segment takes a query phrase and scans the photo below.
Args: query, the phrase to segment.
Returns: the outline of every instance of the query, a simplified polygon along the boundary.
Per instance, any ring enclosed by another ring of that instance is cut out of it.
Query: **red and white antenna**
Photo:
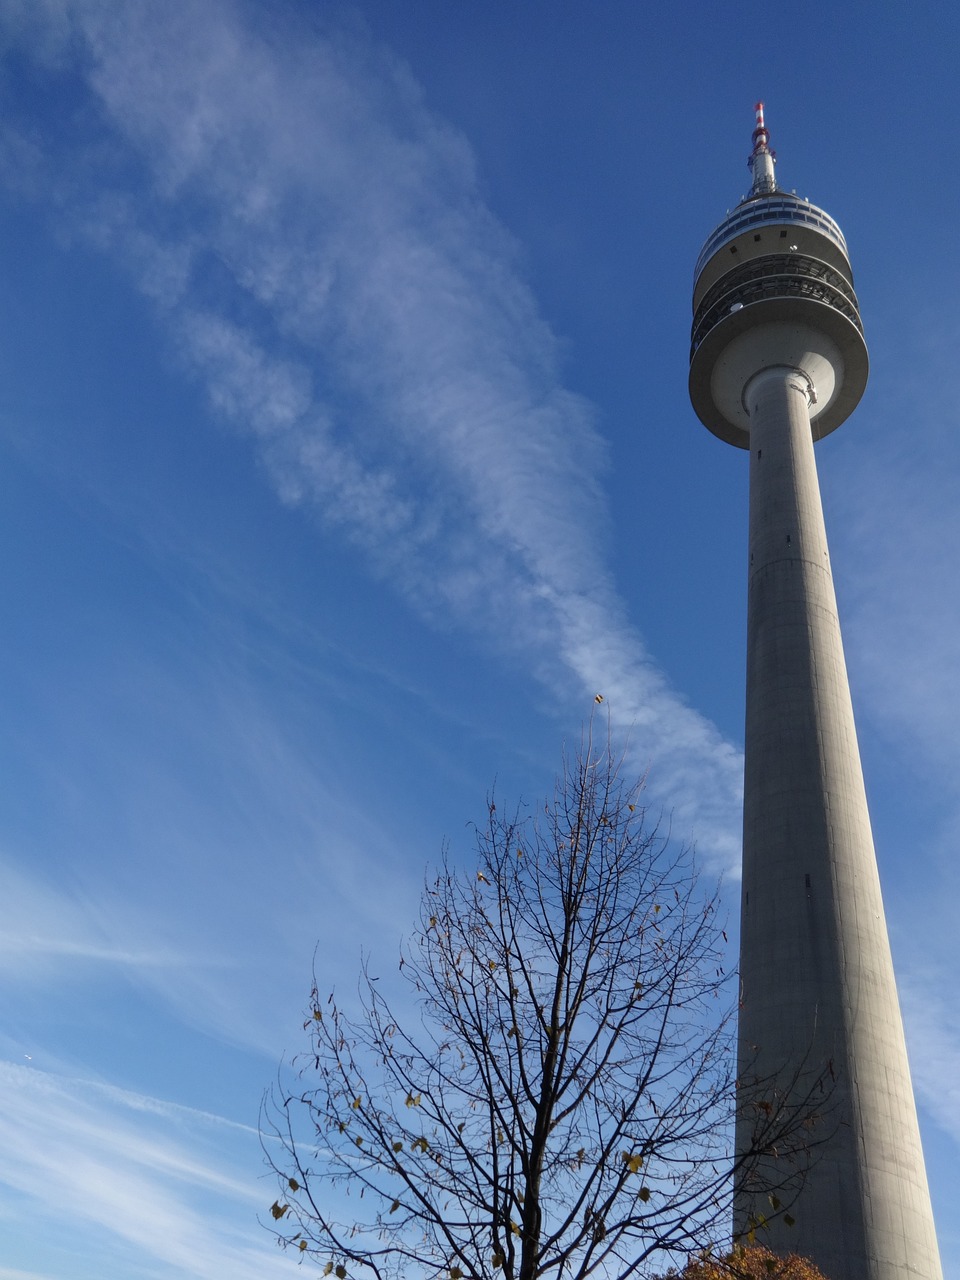
[[[758,101],[755,105],[756,125],[752,135],[753,149],[748,161],[748,166],[753,174],[752,196],[770,194],[777,190],[774,175],[776,155],[769,147],[769,133],[764,122],[764,104]]]

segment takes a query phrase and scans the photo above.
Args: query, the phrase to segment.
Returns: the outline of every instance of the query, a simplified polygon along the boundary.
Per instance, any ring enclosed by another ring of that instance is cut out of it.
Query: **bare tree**
[[[503,817],[493,802],[477,836],[478,866],[465,876],[445,864],[425,888],[418,927],[399,964],[416,997],[413,1015],[402,1026],[365,966],[361,976],[359,1017],[313,990],[309,1017],[310,1051],[297,1061],[297,1085],[273,1091],[265,1107],[264,1148],[282,1188],[272,1210],[279,1239],[326,1264],[325,1274],[517,1280],[551,1276],[622,1278],[642,1272],[666,1251],[688,1256],[724,1232],[732,1194],[731,1132],[735,1101],[730,1005],[715,898],[701,891],[687,852],[674,853],[656,827],[648,828],[638,786],[624,787],[609,747],[596,751],[588,739],[577,761],[566,764],[551,800],[531,818]],[[775,1191],[794,1185],[806,1144],[810,1104],[763,1098],[754,1103],[758,1154],[775,1152],[786,1171]]]

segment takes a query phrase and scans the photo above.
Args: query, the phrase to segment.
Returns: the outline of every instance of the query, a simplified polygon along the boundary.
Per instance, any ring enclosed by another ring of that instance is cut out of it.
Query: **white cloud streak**
[[[6,978],[29,983],[44,981],[52,970],[65,960],[111,965],[126,970],[188,969],[196,960],[177,949],[136,948],[119,940],[103,928],[101,913],[85,910],[83,904],[34,876],[28,876],[7,861],[0,859],[0,973]]]
[[[866,459],[859,454],[859,473],[845,483],[841,559],[852,570],[846,592],[852,614],[846,631],[871,716],[886,735],[894,737],[923,770],[952,786],[960,767],[960,737],[956,729],[956,708],[960,701],[960,664],[955,660],[960,629],[960,593],[956,589],[955,549],[960,539],[960,514],[956,502],[956,466],[960,464],[952,413],[936,414],[929,393],[916,395],[911,403],[913,431],[907,439],[894,425]],[[928,377],[931,385],[950,389],[955,380],[952,370],[941,368]]]
[[[913,1082],[918,1097],[941,1127],[956,1143],[960,1144],[960,1035],[952,1002],[939,995],[942,975],[933,970],[900,982],[905,1024],[909,1042]]]
[[[83,77],[104,125],[98,144],[71,153],[67,140],[39,150],[27,129],[7,129],[7,165],[24,183],[56,186],[66,224],[123,261],[139,287],[160,306],[184,363],[204,382],[215,409],[258,438],[283,499],[308,504],[368,555],[372,567],[428,616],[457,622],[532,665],[547,685],[577,699],[601,690],[642,760],[651,762],[654,794],[671,805],[683,830],[694,820],[704,848],[731,864],[736,858],[740,755],[671,689],[625,616],[603,560],[608,518],[599,483],[606,460],[591,406],[561,384],[558,345],[524,280],[518,248],[486,207],[467,142],[430,113],[406,68],[361,32],[255,35],[236,4],[187,2],[170,9],[140,2],[53,4],[41,37],[36,16],[7,19],[48,57],[58,35],[70,71]]]
[[[11,1191],[29,1194],[37,1206],[48,1205],[54,1234],[70,1223],[105,1227],[148,1258],[149,1274],[215,1280],[227,1274],[240,1280],[257,1280],[291,1274],[291,1262],[278,1256],[252,1220],[255,1210],[269,1203],[267,1189],[227,1171],[230,1163],[219,1132],[240,1133],[250,1170],[258,1163],[255,1134],[218,1117],[105,1086],[0,1062],[0,1139],[6,1156],[0,1175]]]

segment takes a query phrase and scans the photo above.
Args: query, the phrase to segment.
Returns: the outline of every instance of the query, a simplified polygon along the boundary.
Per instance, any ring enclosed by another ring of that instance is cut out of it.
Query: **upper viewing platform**
[[[837,223],[823,210],[791,193],[778,191],[768,195],[749,196],[731,212],[706,240],[697,260],[694,276],[697,280],[703,268],[716,251],[752,228],[768,225],[786,227],[795,226],[799,228],[812,227],[830,239],[848,262],[848,253],[845,239]]]
[[[843,423],[863,394],[869,365],[845,238],[836,222],[821,209],[793,193],[779,190],[774,176],[776,157],[770,146],[761,103],[757,103],[752,152],[748,161],[753,179],[750,192],[708,237],[696,261],[690,355],[690,392],[695,412],[709,429],[727,442],[748,449],[750,424],[743,396],[748,381],[757,371],[777,365],[805,371],[811,388],[810,417],[815,440]]]
[[[754,259],[774,253],[796,253],[818,260],[844,275],[852,288],[852,278],[846,241],[837,223],[823,210],[795,194],[778,189],[775,176],[776,154],[769,146],[769,133],[764,123],[763,104],[757,103],[752,152],[748,160],[753,179],[750,191],[706,239],[697,260],[694,275],[694,308],[698,308],[706,292],[729,271]]]

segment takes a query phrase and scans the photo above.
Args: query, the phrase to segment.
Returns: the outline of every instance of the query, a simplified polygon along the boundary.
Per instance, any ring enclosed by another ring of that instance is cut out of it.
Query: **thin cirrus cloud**
[[[868,459],[858,458],[860,474],[845,484],[843,521],[839,524],[841,559],[857,570],[843,586],[853,609],[848,634],[857,660],[854,673],[866,692],[868,712],[899,745],[909,763],[948,786],[941,796],[950,802],[960,758],[955,709],[960,698],[960,668],[956,661],[956,637],[960,628],[960,593],[950,589],[955,576],[954,552],[960,533],[960,520],[955,499],[956,461],[960,461],[952,430],[952,410],[936,412],[929,390],[914,399],[917,433],[906,442],[898,439],[891,424],[890,437]],[[941,367],[933,380],[952,389],[953,374]]]
[[[43,1232],[57,1243],[64,1221],[75,1239],[79,1223],[109,1229],[121,1242],[152,1261],[151,1274],[217,1278],[227,1274],[244,1280],[289,1274],[289,1269],[251,1219],[263,1203],[265,1192],[228,1172],[242,1150],[246,1166],[256,1157],[256,1131],[211,1115],[92,1082],[0,1062],[0,1138],[7,1156],[1,1172],[9,1196],[28,1195],[34,1206],[55,1205]]]
[[[90,911],[52,884],[44,882],[37,874],[28,875],[5,858],[0,860],[0,975],[28,984],[42,982],[65,962],[76,963],[106,964],[128,972],[189,968],[192,959],[176,948],[138,947],[113,935],[100,924],[101,912]]]
[[[668,798],[683,826],[695,819],[704,850],[735,861],[740,755],[671,689],[626,618],[601,552],[609,518],[599,485],[606,459],[590,405],[559,382],[558,345],[523,278],[517,246],[484,205],[469,145],[427,110],[407,69],[360,32],[315,34],[305,41],[255,35],[232,4],[185,4],[172,11],[143,3],[45,6],[44,40],[31,36],[48,58],[54,41],[97,105],[105,133],[97,148],[37,147],[26,129],[7,128],[7,165],[28,189],[55,188],[68,226],[123,262],[137,285],[157,302],[184,365],[203,382],[213,407],[257,438],[282,499],[313,506],[422,612],[470,627],[529,662],[550,688],[605,693],[619,724],[630,727],[637,755],[655,762],[654,794]]]
[[[901,983],[905,1022],[910,1042],[914,1084],[919,1098],[954,1142],[960,1144],[960,1037],[956,1030],[956,1016],[950,998],[929,993],[939,985],[943,974],[929,970],[911,975]]]

